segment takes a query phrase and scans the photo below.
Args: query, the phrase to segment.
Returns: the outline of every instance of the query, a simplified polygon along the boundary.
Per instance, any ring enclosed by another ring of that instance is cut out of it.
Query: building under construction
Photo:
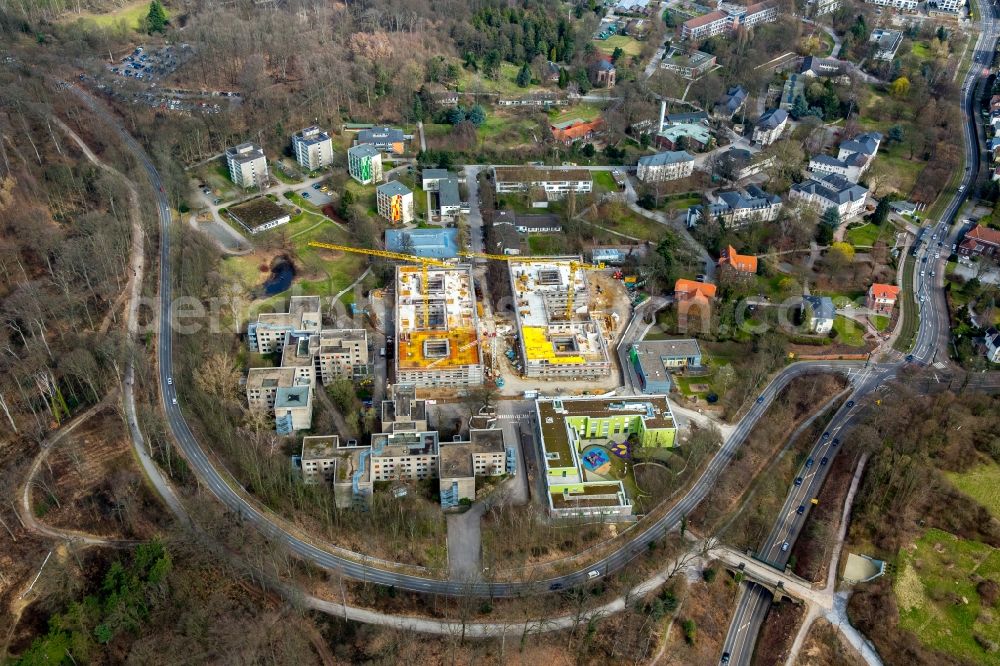
[[[589,287],[581,256],[567,256],[509,261],[510,278],[516,305],[519,345],[525,377],[581,379],[605,376],[610,373],[610,356],[600,325],[591,317]]]
[[[472,272],[468,265],[457,265],[452,268],[399,265],[396,269],[396,382],[424,388],[432,387],[477,385],[483,383],[484,371],[478,328]]]

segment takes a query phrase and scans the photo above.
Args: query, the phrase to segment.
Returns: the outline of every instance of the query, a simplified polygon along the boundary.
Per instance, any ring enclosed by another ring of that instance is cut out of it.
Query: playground
[[[581,458],[583,466],[587,471],[603,477],[607,477],[611,470],[611,462],[605,449],[600,446],[593,445],[586,448],[583,453]]]

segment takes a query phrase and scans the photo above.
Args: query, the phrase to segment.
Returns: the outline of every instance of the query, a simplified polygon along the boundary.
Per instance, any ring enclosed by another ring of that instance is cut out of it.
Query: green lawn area
[[[942,530],[930,529],[912,547],[899,551],[895,578],[893,586],[900,617],[900,626],[909,631],[923,644],[969,663],[998,663],[996,654],[986,652],[975,639],[976,635],[993,642],[1000,642],[1000,623],[992,619],[991,609],[984,608],[975,581],[981,578],[1000,580],[1000,551],[980,542],[964,540]]]
[[[589,215],[586,219],[604,228],[613,230],[621,234],[644,241],[656,242],[663,238],[664,227],[659,223],[642,216],[623,205],[616,205],[608,215],[600,215],[595,218],[593,214]]]
[[[880,332],[884,332],[888,326],[891,320],[890,317],[885,316],[881,315],[873,315],[869,317],[869,320],[876,329],[876,330]]]
[[[639,55],[642,49],[642,43],[630,37],[622,35],[616,35],[604,40],[593,40],[595,47],[600,51],[607,54],[612,54],[616,48],[621,48],[625,57]]]
[[[194,177],[207,185],[212,191],[214,196],[221,198],[224,202],[233,200],[239,196],[240,192],[239,188],[231,181],[228,169],[224,161],[212,161],[197,168],[194,172]]]
[[[993,516],[1000,518],[1000,465],[993,463],[987,463],[963,473],[946,472],[946,478],[959,490],[987,508]]]
[[[534,144],[543,134],[537,122],[522,115],[514,115],[504,111],[493,110],[487,114],[486,122],[477,129],[480,142],[487,148],[500,149],[509,149]]]
[[[521,68],[509,62],[502,62],[497,79],[489,79],[480,72],[471,72],[463,68],[456,84],[456,90],[461,93],[466,92],[487,92],[511,95],[527,95],[544,89],[539,86],[529,86],[525,88],[519,87],[516,82],[517,75]]]
[[[922,60],[928,60],[932,58],[932,55],[930,49],[929,44],[925,42],[913,42],[912,44],[911,53],[918,58]]]
[[[864,347],[865,343],[863,339],[864,330],[862,326],[856,322],[844,316],[837,315],[834,320],[833,328],[837,333],[836,341],[840,344],[856,347]]]
[[[140,26],[140,21],[146,18],[149,10],[149,3],[145,0],[139,0],[135,2],[129,3],[117,10],[106,13],[85,12],[68,14],[60,20],[66,22],[72,22],[79,20],[90,22],[101,28],[111,28],[123,22],[129,29],[138,30]]]
[[[272,164],[270,171],[273,176],[282,183],[295,185],[301,182],[301,179],[294,178],[285,173],[285,171],[277,164]],[[289,170],[295,169],[295,167],[288,166]]]
[[[607,192],[612,191],[617,191],[617,186],[615,183],[610,171],[596,171],[592,173],[595,189],[598,190]]]
[[[892,228],[891,225],[876,225],[870,223],[846,230],[846,240],[852,245],[856,247],[872,247],[879,238],[886,239],[891,235]]]
[[[564,253],[565,249],[564,237],[558,235],[538,234],[533,234],[527,237],[528,244],[531,254],[535,256],[555,255]]]
[[[915,259],[907,254],[903,271],[903,283],[899,298],[899,304],[901,308],[902,320],[898,336],[893,346],[895,350],[905,353],[909,351],[914,342],[918,326],[918,314],[916,306],[916,301],[913,296],[913,273],[915,269]]]
[[[578,104],[567,109],[564,107],[560,109],[551,109],[548,113],[550,123],[554,124],[570,120],[579,119],[585,121],[595,120],[601,113],[601,107],[589,104]]]

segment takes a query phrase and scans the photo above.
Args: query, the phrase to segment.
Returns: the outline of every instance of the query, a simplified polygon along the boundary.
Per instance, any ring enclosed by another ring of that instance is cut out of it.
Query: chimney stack
[[[665,99],[660,104],[660,112],[657,133],[661,133],[664,128],[666,105]]]

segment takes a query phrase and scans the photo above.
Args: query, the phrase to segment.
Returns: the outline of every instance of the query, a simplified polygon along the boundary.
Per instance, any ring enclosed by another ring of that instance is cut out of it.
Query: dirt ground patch
[[[132,457],[130,444],[120,416],[112,409],[99,413],[54,446],[36,477],[32,489],[32,507],[39,520],[53,527],[82,531],[112,539],[150,539],[167,520],[160,504],[150,493]]]
[[[767,666],[773,664],[783,664],[787,660],[792,643],[804,615],[804,607],[800,604],[787,600],[772,606],[767,615],[756,644],[752,662],[752,666]]]
[[[795,662],[795,666],[864,666],[866,662],[861,658],[853,648],[844,645],[832,623],[820,617],[812,625]]]
[[[724,573],[717,563],[712,566],[720,572],[710,584],[701,579],[686,585],[677,615],[665,640],[667,644],[660,665],[675,666],[687,666],[693,664],[713,664],[717,663],[728,629],[733,608],[739,589],[730,575]],[[694,623],[694,633],[692,642],[686,639],[684,624],[686,620]]]

